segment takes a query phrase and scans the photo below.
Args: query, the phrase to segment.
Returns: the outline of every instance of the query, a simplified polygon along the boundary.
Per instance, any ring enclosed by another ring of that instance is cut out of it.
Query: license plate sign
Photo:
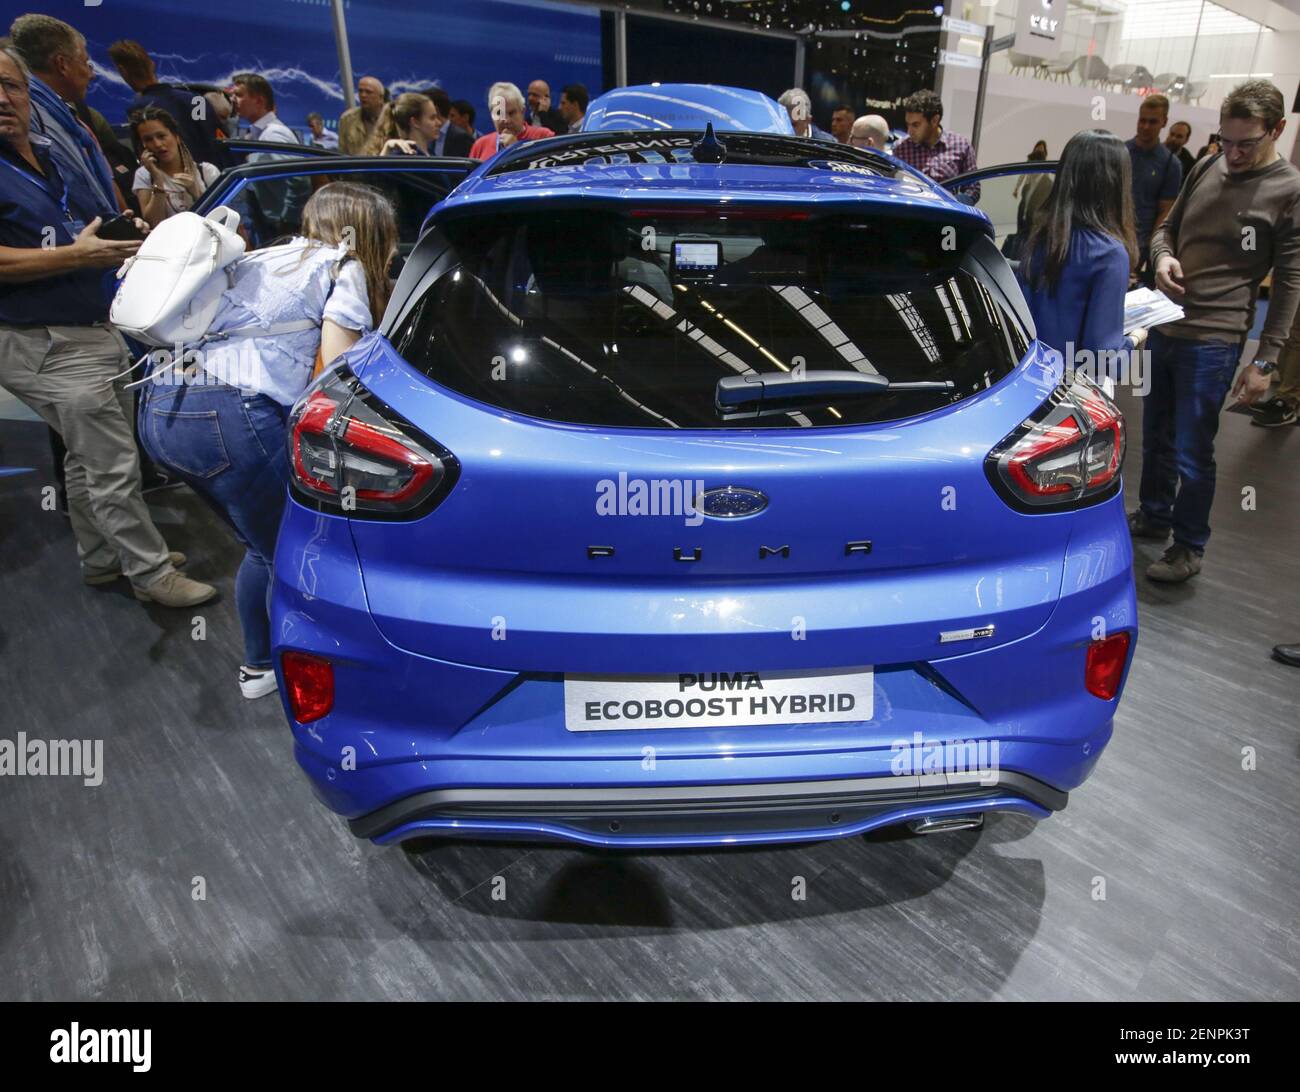
[[[644,675],[610,676],[566,675],[564,680],[565,724],[569,731],[597,731],[758,726],[762,725],[836,723],[870,720],[873,712],[873,670],[872,666],[816,671],[703,672],[674,675]]]

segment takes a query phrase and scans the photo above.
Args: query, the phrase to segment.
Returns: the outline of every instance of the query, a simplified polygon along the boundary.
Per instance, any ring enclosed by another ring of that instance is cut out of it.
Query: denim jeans
[[[1143,461],[1140,488],[1141,511],[1151,523],[1172,528],[1174,542],[1202,553],[1210,536],[1209,518],[1217,479],[1213,447],[1221,412],[1241,355],[1242,343],[1228,343],[1168,337],[1156,329],[1149,336],[1151,387],[1143,402]]]
[[[285,447],[287,408],[265,395],[252,395],[211,380],[193,385],[149,384],[141,406],[140,436],[152,460],[186,482],[218,512],[247,549],[236,578],[236,602],[245,644],[245,664],[262,669],[271,665],[269,597],[274,550],[285,503],[289,470]]]

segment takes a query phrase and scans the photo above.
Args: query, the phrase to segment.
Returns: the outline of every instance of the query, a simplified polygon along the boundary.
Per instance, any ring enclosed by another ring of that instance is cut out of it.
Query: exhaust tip
[[[950,815],[914,820],[908,823],[909,829],[916,834],[932,834],[981,829],[985,816],[981,813],[967,815]]]

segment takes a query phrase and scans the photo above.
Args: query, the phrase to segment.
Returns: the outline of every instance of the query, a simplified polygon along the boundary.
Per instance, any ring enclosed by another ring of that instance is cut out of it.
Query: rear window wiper
[[[800,372],[729,376],[719,379],[715,389],[715,408],[721,418],[760,417],[784,414],[797,407],[837,400],[908,391],[950,391],[956,388],[953,380],[918,381],[893,383],[884,375],[848,370],[814,370]]]

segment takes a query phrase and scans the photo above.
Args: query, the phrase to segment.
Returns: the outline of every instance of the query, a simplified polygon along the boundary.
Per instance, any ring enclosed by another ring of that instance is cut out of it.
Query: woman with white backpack
[[[318,190],[304,207],[300,237],[244,255],[224,270],[230,281],[203,338],[172,366],[159,369],[145,386],[140,425],[141,440],[154,461],[186,482],[220,513],[247,549],[236,580],[236,600],[246,649],[239,682],[245,698],[256,698],[274,691],[268,604],[272,560],[289,477],[286,450],[286,420],[290,407],[311,381],[317,357],[329,363],[379,323],[392,287],[388,272],[399,241],[394,210],[386,196],[370,186],[335,181]]]

